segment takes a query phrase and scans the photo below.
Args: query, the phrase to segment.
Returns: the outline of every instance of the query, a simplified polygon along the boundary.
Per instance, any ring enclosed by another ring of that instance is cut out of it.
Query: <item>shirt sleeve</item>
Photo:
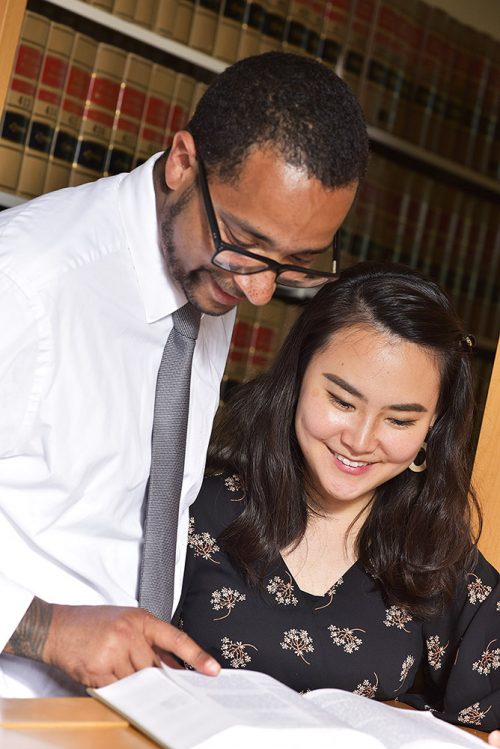
[[[33,593],[0,573],[0,598],[2,602],[2,613],[0,625],[0,652],[2,652],[9,641],[13,633],[33,600]]]
[[[0,458],[15,456],[19,452],[21,436],[33,411],[34,405],[34,391],[36,387],[36,368],[43,348],[39,336],[39,330],[34,307],[16,283],[4,274],[0,273],[0,379]],[[0,472],[0,488],[5,486]]]
[[[40,350],[36,320],[33,310],[26,297],[16,284],[5,275],[0,273],[0,477],[0,504],[9,491],[9,485],[16,480],[16,456],[20,454],[21,437],[30,417],[30,409],[34,409],[33,394],[36,377],[36,365]],[[0,652],[4,648],[32,600],[34,594],[5,575],[6,570],[0,568],[0,597],[2,612],[0,619]]]
[[[425,648],[424,672],[429,689],[430,705],[439,717],[456,724],[472,726],[486,732],[500,728],[500,575],[479,553],[477,563],[473,571],[467,574],[462,589],[446,616],[427,622],[424,626]]]

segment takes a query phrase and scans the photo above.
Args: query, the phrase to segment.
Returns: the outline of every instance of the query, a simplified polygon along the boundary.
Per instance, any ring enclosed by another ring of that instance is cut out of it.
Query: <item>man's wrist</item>
[[[40,661],[44,660],[43,655],[53,615],[53,605],[35,597],[19,624],[6,645],[4,652],[10,654],[33,659]]]

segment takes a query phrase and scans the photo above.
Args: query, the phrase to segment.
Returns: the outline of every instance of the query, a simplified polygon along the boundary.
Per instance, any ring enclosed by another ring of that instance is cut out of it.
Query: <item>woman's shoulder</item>
[[[450,609],[456,617],[456,607],[463,608],[473,614],[482,605],[487,603],[487,607],[493,605],[500,610],[500,575],[493,565],[489,563],[477,547],[473,551],[470,563],[460,577],[454,603]]]
[[[244,505],[245,494],[239,477],[236,473],[224,472],[205,476],[198,497],[190,509],[190,515],[198,526],[208,529],[213,533],[218,534],[241,513]]]
[[[476,546],[474,563],[470,570],[465,575],[465,581],[469,590],[476,588],[498,589],[500,585],[500,573],[483,555]]]
[[[466,581],[470,582],[470,578],[477,576],[483,577],[490,585],[494,585],[498,583],[500,579],[500,573],[495,568],[483,555],[476,545],[474,548],[474,553],[472,558],[472,562],[465,574]]]

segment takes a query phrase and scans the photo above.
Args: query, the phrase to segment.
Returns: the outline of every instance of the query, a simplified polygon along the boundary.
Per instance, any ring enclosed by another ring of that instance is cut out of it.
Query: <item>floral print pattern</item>
[[[287,572],[288,581],[283,580],[280,576],[275,576],[269,580],[267,587],[267,591],[274,596],[277,603],[287,606],[291,604],[296,607],[298,600],[294,594],[294,587],[291,575]]]
[[[194,524],[194,518],[190,517],[189,521],[188,542],[188,547],[194,551],[195,556],[201,556],[202,558],[220,564],[217,560],[213,559],[213,554],[221,550],[220,549],[215,540],[208,532],[199,533],[195,533]]]
[[[333,598],[337,590],[343,583],[343,579],[341,576],[329,589],[325,594],[324,598],[328,598],[327,602],[324,604],[315,608],[316,611],[320,610],[329,606],[332,604]]]
[[[220,617],[216,617],[213,621],[218,621],[228,616],[234,608],[238,602],[242,602],[246,600],[246,595],[238,592],[238,591],[231,588],[223,587],[222,589],[213,591],[211,599],[212,608],[216,611],[227,609],[227,613]]]
[[[442,659],[449,643],[441,647],[439,635],[431,635],[426,641],[428,664],[436,670],[441,669],[442,665]]]
[[[470,706],[461,710],[458,715],[458,721],[461,723],[465,723],[476,726],[482,726],[482,721],[491,708],[491,705],[484,713],[480,708],[479,702],[475,702]]]
[[[240,479],[238,475],[234,474],[227,477],[224,480],[225,487],[232,493],[236,493],[241,492],[240,496],[231,498],[231,501],[235,502],[239,502],[244,499],[244,495]]]
[[[307,631],[303,629],[291,629],[283,633],[285,634],[283,640],[280,644],[283,649],[292,651],[308,665],[311,663],[304,658],[304,653],[309,653],[314,652],[313,642]]]
[[[474,574],[468,575],[475,578],[475,580],[468,584],[467,588],[468,590],[468,596],[470,604],[475,604],[484,602],[488,595],[492,592],[492,588],[489,586],[484,584],[482,580],[478,576]]]
[[[355,651],[357,651],[362,644],[362,639],[354,634],[354,632],[365,632],[365,630],[358,628],[353,629],[347,628],[340,628],[334,625],[330,625],[328,628],[333,642],[338,646],[343,648],[344,652],[349,654]]]
[[[393,605],[388,609],[386,611],[386,616],[383,623],[388,627],[395,627],[406,632],[410,632],[405,626],[408,622],[412,621],[412,617],[403,609],[397,606]]]
[[[245,668],[250,663],[252,659],[249,653],[247,652],[247,648],[252,648],[256,651],[259,649],[250,643],[234,642],[227,637],[221,639],[221,651],[222,657],[230,662],[230,666],[235,669],[240,668]]]
[[[480,674],[483,675],[489,675],[491,671],[500,668],[500,648],[495,648],[490,650],[490,646],[494,644],[497,640],[492,640],[487,646],[486,650],[482,654],[480,659],[472,664],[472,668]]]
[[[357,688],[353,690],[355,694],[367,697],[373,699],[376,695],[378,687],[378,677],[376,673],[374,673],[375,680],[374,683],[370,682],[368,679],[364,679],[362,683],[358,683]]]
[[[408,655],[403,662],[401,669],[400,680],[400,686],[394,690],[395,692],[400,690],[404,684],[411,670],[411,669],[415,662],[415,658],[411,655]]]

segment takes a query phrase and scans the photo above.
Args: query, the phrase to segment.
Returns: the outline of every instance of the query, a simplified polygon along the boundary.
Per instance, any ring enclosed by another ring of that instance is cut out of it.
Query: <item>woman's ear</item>
[[[165,163],[165,182],[168,188],[172,190],[176,190],[180,187],[185,187],[193,182],[197,172],[196,147],[192,136],[187,130],[182,130],[175,134],[170,150]]]

